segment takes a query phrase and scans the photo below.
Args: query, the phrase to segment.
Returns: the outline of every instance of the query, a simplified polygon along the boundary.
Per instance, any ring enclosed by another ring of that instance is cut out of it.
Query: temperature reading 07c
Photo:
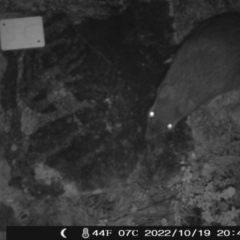
[[[137,230],[122,229],[118,231],[118,235],[121,237],[137,237],[138,235],[138,230]]]

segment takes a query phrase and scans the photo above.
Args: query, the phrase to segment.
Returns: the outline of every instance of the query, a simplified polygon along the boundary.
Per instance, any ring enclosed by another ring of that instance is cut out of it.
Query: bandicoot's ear
[[[158,92],[159,99],[160,98],[168,98],[166,97],[173,99],[175,95],[175,90],[168,84],[164,84],[160,89]]]

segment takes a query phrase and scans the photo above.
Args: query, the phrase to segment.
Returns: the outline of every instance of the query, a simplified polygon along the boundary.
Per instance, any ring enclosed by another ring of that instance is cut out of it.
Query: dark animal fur
[[[163,82],[158,89],[156,99],[149,112],[154,112],[154,117],[148,116],[148,125],[146,133],[146,139],[152,139],[167,129],[168,124],[172,124],[173,127],[182,119],[198,108],[202,104],[225,92],[233,90],[240,87],[240,15],[237,13],[226,13],[211,18],[205,21],[190,34],[183,42],[177,53]]]

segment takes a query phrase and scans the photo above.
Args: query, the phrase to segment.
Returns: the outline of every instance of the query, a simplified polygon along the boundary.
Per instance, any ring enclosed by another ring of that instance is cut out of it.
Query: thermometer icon
[[[89,236],[88,228],[83,228],[82,238],[83,237],[85,239],[89,238],[90,234]]]

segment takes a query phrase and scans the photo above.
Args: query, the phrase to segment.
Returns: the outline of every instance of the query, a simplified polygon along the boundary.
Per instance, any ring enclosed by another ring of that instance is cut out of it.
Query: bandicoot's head
[[[153,105],[150,109],[148,113],[148,124],[146,132],[145,137],[148,140],[152,139],[156,137],[160,134],[167,131],[173,130],[177,123],[184,117],[185,117],[188,111],[188,107],[192,107],[190,105],[185,103],[187,102],[182,99],[178,99],[177,93],[173,87],[172,88],[169,84],[165,84],[159,88],[156,99]]]

